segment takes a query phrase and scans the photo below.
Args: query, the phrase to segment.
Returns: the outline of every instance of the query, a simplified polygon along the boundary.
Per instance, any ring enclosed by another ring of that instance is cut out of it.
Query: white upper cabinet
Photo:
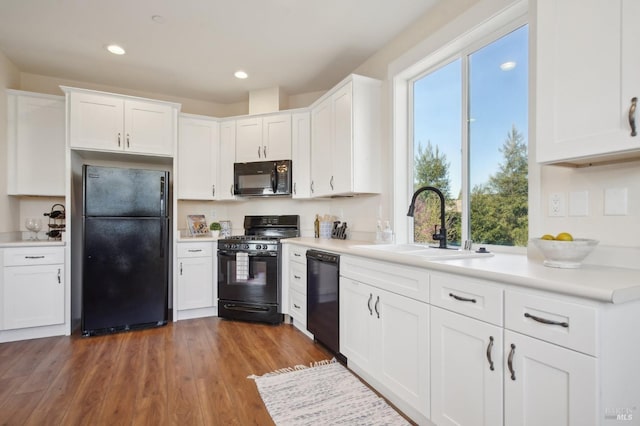
[[[292,118],[292,181],[293,185],[292,190],[292,198],[302,199],[311,197],[310,184],[310,176],[311,124],[310,112],[306,111],[305,112],[293,113]]]
[[[311,189],[313,197],[320,197],[366,193],[379,193],[381,188],[380,157],[381,144],[380,111],[381,81],[352,74],[312,106],[311,161]]]
[[[239,119],[236,122],[236,162],[266,161],[291,159],[291,113],[279,113],[271,115]]]
[[[177,105],[161,102],[68,88],[64,88],[69,97],[69,126],[70,148],[81,149],[167,156],[174,156],[175,132],[177,121]]]
[[[178,199],[213,200],[215,195],[217,179],[217,165],[219,145],[219,124],[216,119],[182,114],[179,119],[178,168]]]
[[[214,198],[217,200],[233,200],[236,198],[234,194],[234,166],[236,138],[236,122],[232,120],[220,122],[220,145],[218,153],[219,157],[219,161],[217,171],[217,184]]]
[[[640,97],[640,50],[636,47],[640,36],[640,3],[636,0],[537,0],[536,11],[536,136],[537,161],[542,163],[573,164],[578,165],[640,156],[640,136],[632,136],[632,120],[638,126],[638,113],[632,105],[632,99]]]
[[[8,95],[8,119],[7,192],[10,195],[58,196],[64,196],[65,192],[65,104],[64,97],[9,90]]]

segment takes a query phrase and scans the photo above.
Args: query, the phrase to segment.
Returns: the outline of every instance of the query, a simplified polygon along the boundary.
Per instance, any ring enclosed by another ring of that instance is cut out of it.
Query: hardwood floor
[[[251,374],[259,375],[281,368],[331,358],[330,354],[289,324],[277,326],[228,321],[213,317],[176,322],[160,328],[87,338],[77,336],[48,338],[0,344],[0,425],[273,425],[253,382],[246,377]]]

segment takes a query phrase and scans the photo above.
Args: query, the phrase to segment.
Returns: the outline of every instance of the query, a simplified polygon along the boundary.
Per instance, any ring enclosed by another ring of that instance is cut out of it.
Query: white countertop
[[[7,241],[0,241],[0,248],[19,247],[27,247],[50,246],[65,246],[66,243],[64,241],[56,240],[11,240]]]
[[[531,260],[525,255],[496,253],[489,257],[434,261],[413,256],[355,247],[359,245],[369,245],[374,243],[349,240],[302,238],[283,239],[283,243],[301,245],[342,254],[347,254],[413,266],[489,280],[506,284],[553,292],[610,303],[622,303],[640,299],[640,270],[590,265],[585,264],[576,269],[558,269],[544,266],[541,261]]]

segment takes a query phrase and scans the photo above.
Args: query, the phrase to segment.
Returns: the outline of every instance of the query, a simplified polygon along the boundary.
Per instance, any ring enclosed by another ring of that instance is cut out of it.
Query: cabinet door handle
[[[213,184],[212,187],[212,196],[215,197],[215,184]]]
[[[528,313],[524,313],[524,317],[529,318],[540,323],[546,324],[549,325],[557,325],[568,329],[569,325],[567,322],[560,322],[547,319],[532,315]]]
[[[331,190],[334,190],[334,186],[333,181],[334,183],[334,178],[335,177],[331,176],[330,183]]]
[[[297,195],[296,186],[296,182],[294,182],[293,187],[293,194],[296,195]]]
[[[295,275],[294,274],[294,278],[299,280],[300,278],[301,280],[301,276]]]
[[[516,348],[515,344],[511,344],[510,346],[511,348],[508,357],[508,368],[511,374],[511,380],[515,381],[516,379],[515,375],[515,371],[513,367],[513,357],[515,352],[515,348]]]
[[[62,269],[58,268],[57,276],[57,280],[60,285],[61,283],[61,270]]]
[[[267,147],[265,146],[263,146],[263,156],[266,160],[267,156]]]
[[[312,180],[310,187],[311,193],[314,193],[314,183]]]
[[[295,304],[294,303],[294,308],[299,309],[301,308],[299,305]]]
[[[489,363],[489,367],[491,371],[494,371],[494,364],[492,360],[492,350],[494,342],[494,339],[491,335],[489,338],[489,343],[487,347],[486,353],[487,359]]]
[[[130,136],[127,132],[126,138],[127,148],[130,148]]]
[[[257,151],[259,158],[261,158],[261,151],[260,146],[258,146],[258,150]]]
[[[380,298],[378,295],[374,306],[375,311],[377,315],[377,318],[380,318],[380,313],[378,309]]]
[[[476,299],[471,298],[467,298],[460,296],[456,295],[453,293],[449,293],[449,296],[459,301],[468,302],[477,303]]]
[[[180,274],[182,277],[183,273],[183,264],[184,263],[180,262]]]
[[[373,313],[371,306],[371,301],[373,296],[371,292],[370,295],[370,296],[368,300],[367,305],[371,316]]]
[[[230,186],[230,195],[233,196],[234,194],[234,190],[233,192],[234,186],[232,183]]]
[[[637,100],[637,97],[633,97],[631,100],[631,104],[629,110],[629,122],[631,129],[631,136],[634,137],[637,135],[636,128],[635,116]]]
[[[294,253],[294,256],[297,257],[301,257],[301,254],[297,253]]]
[[[117,136],[118,143],[118,147],[121,147],[121,133],[118,133]]]
[[[43,256],[25,256],[25,259],[42,259],[46,257],[42,255]]]

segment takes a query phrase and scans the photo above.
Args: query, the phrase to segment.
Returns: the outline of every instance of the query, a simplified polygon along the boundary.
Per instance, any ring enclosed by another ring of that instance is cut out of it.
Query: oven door
[[[257,304],[272,304],[277,305],[279,301],[278,288],[278,252],[270,253],[248,254],[248,268],[245,267],[243,259],[237,260],[237,252],[218,250],[218,296],[220,300],[245,302]]]

